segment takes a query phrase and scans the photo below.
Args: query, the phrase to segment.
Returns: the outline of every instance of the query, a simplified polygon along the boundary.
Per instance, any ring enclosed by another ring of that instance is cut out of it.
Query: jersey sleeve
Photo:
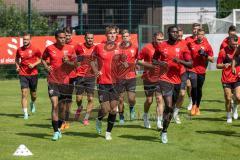
[[[80,55],[84,53],[82,46],[79,44],[77,44],[75,48],[76,55]]]
[[[139,53],[137,57],[138,60],[143,60],[144,58],[144,56],[146,51],[146,47],[142,48],[142,49]]]
[[[16,59],[19,59],[20,58],[19,49],[17,49],[16,54]]]
[[[184,44],[183,49],[183,60],[189,61],[192,60],[191,53],[186,44],[185,46]]]
[[[211,46],[208,42],[207,48],[207,52],[208,56],[212,57],[213,55],[213,51]]]
[[[47,60],[49,57],[49,51],[48,46],[44,51],[42,57],[43,60]]]
[[[42,54],[40,50],[38,49],[36,49],[35,54],[39,59],[42,57]]]
[[[224,53],[225,55],[224,49],[221,49],[218,55],[217,62],[217,64],[222,64],[224,60]]]

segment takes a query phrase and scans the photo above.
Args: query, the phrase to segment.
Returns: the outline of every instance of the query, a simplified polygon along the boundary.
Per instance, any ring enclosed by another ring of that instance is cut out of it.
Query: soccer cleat
[[[200,115],[200,108],[198,107],[196,107],[195,111],[195,115]]]
[[[28,113],[24,113],[24,120],[27,120],[29,118]]]
[[[234,105],[232,109],[233,115],[233,117],[236,121],[238,118],[238,109],[237,105]]]
[[[58,130],[59,134],[58,132],[59,136],[59,139],[62,138],[62,134],[60,130]]]
[[[65,122],[65,124],[64,129],[68,129],[70,126],[71,125],[67,122]]]
[[[66,123],[67,122],[63,121],[61,126],[60,129],[62,132],[66,127]]]
[[[35,113],[36,111],[36,107],[34,103],[32,102],[30,102],[30,108],[32,113]]]
[[[111,133],[112,132],[106,132],[105,137],[106,140],[112,140]]]
[[[98,134],[101,134],[102,122],[97,119],[96,120],[96,130]]]
[[[89,120],[88,119],[84,119],[83,122],[83,123],[84,126],[88,126],[89,124]]]
[[[144,123],[144,127],[150,129],[151,127],[148,117],[147,113],[146,115],[145,113],[143,116]]]
[[[75,113],[75,118],[77,121],[80,117],[80,115],[82,108],[78,108]]]
[[[162,121],[157,121],[157,129],[160,130],[163,128],[162,123]]]
[[[181,119],[180,121],[179,115],[175,115],[173,118],[175,123],[177,124],[181,124]]]
[[[134,120],[135,118],[135,112],[134,107],[130,112],[130,120]]]
[[[168,143],[167,132],[162,132],[161,135],[161,140],[163,144],[164,144]]]
[[[188,104],[187,108],[189,111],[192,109],[192,100],[190,100],[189,105]]]
[[[196,110],[197,106],[195,105],[193,105],[191,109],[191,114],[192,116],[196,115]]]
[[[120,125],[123,125],[124,123],[124,119],[120,119],[119,122]]]
[[[56,141],[60,139],[61,138],[61,134],[58,130],[57,132],[54,132],[52,139],[54,141]]]
[[[232,118],[230,117],[227,118],[227,123],[232,123]]]

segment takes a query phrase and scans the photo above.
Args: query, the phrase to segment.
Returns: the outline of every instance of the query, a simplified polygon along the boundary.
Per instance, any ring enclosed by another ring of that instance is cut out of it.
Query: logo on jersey
[[[33,57],[32,56],[33,51],[31,50],[28,51],[29,57]]]
[[[175,50],[178,54],[180,52],[180,48],[176,48]]]
[[[65,56],[69,55],[68,54],[68,50],[63,50],[64,57]]]

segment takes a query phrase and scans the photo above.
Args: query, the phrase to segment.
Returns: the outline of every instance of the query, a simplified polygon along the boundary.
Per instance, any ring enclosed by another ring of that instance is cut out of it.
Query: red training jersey
[[[38,73],[37,66],[33,67],[35,68],[30,68],[28,67],[30,63],[31,64],[36,63],[40,58],[41,60],[41,54],[40,50],[31,45],[30,46],[26,48],[23,46],[17,49],[16,55],[16,59],[19,60],[20,60],[19,66],[20,67],[19,74],[19,75],[26,76],[30,76],[37,75]]]
[[[226,37],[222,42],[220,46],[220,50],[228,46],[228,37]],[[238,44],[240,44],[240,38],[238,36]]]
[[[231,47],[226,47],[222,49],[221,49],[218,56],[217,60],[217,64],[223,64],[227,63],[231,64],[233,59],[234,53],[234,49],[229,48]],[[237,74],[233,74],[232,72],[232,68],[231,65],[227,68],[223,68],[222,71],[222,75],[221,79],[222,83],[232,83],[237,81]]]
[[[206,73],[206,69],[207,67],[208,61],[207,57],[202,56],[199,54],[199,50],[202,49],[209,55],[207,56],[213,56],[213,52],[212,48],[208,42],[206,41],[202,41],[200,44],[197,40],[192,43],[191,43],[189,47],[191,54],[193,62],[193,68],[188,70],[190,71],[199,74],[204,74]]]
[[[179,59],[188,61],[191,60],[191,56],[189,51],[186,45],[184,45],[178,41],[174,44],[170,44],[168,43],[170,42],[166,41],[158,45],[157,52],[155,52],[154,59],[166,62],[168,66],[168,68],[167,72],[159,76],[161,81],[165,81],[174,84],[180,84],[181,82],[181,68],[184,66],[180,64],[173,61],[174,58],[178,58]]]
[[[76,58],[75,52],[74,48],[70,45],[65,45],[61,48],[58,48],[56,44],[54,44],[49,46],[48,46],[45,50],[42,57],[43,60],[48,60],[49,58],[50,67],[51,65],[52,70],[49,74],[47,79],[49,84],[50,83],[65,84],[69,84],[69,80],[71,77],[72,79],[71,74],[75,67],[69,65],[65,63],[63,63],[63,58],[66,57],[71,61],[74,61]]]
[[[95,45],[89,46],[85,45],[87,44],[85,43],[81,44],[78,44],[75,49],[76,49],[76,53],[77,57],[81,57],[81,63],[79,67],[78,66],[76,70],[76,74],[77,76],[86,77],[94,77],[94,72],[93,74],[92,68],[90,63],[91,61],[91,57],[93,52],[95,48]]]

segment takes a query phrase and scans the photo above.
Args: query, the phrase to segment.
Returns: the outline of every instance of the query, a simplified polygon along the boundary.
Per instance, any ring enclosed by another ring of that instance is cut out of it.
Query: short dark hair
[[[170,30],[172,30],[173,28],[177,28],[178,31],[178,26],[174,25],[170,26],[169,26],[167,31],[169,34]]]
[[[206,31],[202,28],[201,28],[196,31],[198,32],[204,32]]]
[[[200,27],[201,25],[198,23],[193,23],[192,26],[192,28],[196,27]]]
[[[31,39],[31,34],[28,32],[23,32],[22,35],[22,37],[26,36],[30,36]]]
[[[153,37],[155,37],[159,35],[164,36],[163,32],[161,31],[157,31],[159,32],[155,32],[153,35]]]
[[[176,27],[178,27],[178,31],[183,31],[183,27],[179,25]]]
[[[84,37],[85,37],[89,34],[94,34],[92,33],[87,31],[86,33],[85,31]]]
[[[236,31],[236,26],[232,25],[231,25],[228,30],[228,32],[235,31]]]
[[[69,27],[64,27],[63,30],[66,34],[67,33],[72,34],[73,30],[73,28],[68,26]]]
[[[62,30],[58,30],[54,32],[56,33],[54,34],[56,38],[57,36],[58,38],[59,34],[64,33],[64,34],[66,33]]]

